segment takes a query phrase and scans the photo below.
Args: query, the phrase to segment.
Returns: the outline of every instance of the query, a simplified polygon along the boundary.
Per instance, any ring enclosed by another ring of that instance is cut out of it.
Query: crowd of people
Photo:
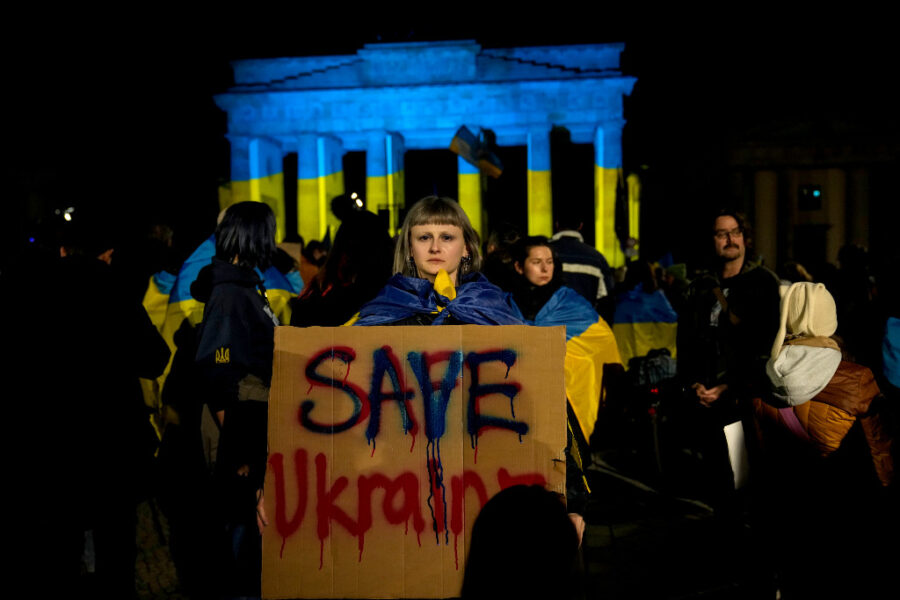
[[[35,309],[51,315],[53,298],[66,298],[65,318],[39,324],[13,322],[12,334],[24,357],[41,355],[44,342],[67,353],[47,379],[43,365],[25,359],[18,365],[52,416],[47,421],[50,440],[34,460],[58,464],[65,478],[39,489],[46,504],[57,484],[72,494],[51,534],[63,540],[50,554],[62,585],[80,585],[85,531],[91,531],[98,595],[121,598],[134,594],[134,501],[156,493],[172,527],[172,551],[184,590],[195,597],[259,596],[260,534],[268,523],[263,486],[266,464],[266,420],[275,327],[406,325],[565,325],[566,333],[565,383],[568,431],[566,498],[548,498],[537,489],[508,490],[487,504],[474,529],[463,597],[488,597],[489,572],[521,568],[525,589],[579,591],[577,562],[589,492],[584,475],[603,420],[617,418],[611,407],[627,405],[635,385],[669,383],[660,407],[668,417],[670,443],[692,459],[704,496],[724,522],[754,526],[770,551],[773,579],[796,595],[829,584],[786,564],[806,563],[810,539],[851,545],[863,540],[854,527],[810,525],[784,509],[827,517],[838,500],[858,511],[896,489],[893,473],[900,381],[900,340],[896,277],[874,278],[859,251],[845,250],[841,271],[821,271],[818,282],[802,265],[789,265],[777,274],[752,259],[752,230],[741,214],[723,210],[709,220],[710,267],[687,274],[686,267],[637,259],[617,271],[581,237],[580,224],[560,222],[553,238],[523,235],[511,228],[490,234],[484,247],[458,202],[432,195],[411,206],[394,241],[375,214],[334,202],[342,222],[332,241],[276,246],[274,213],[263,203],[234,203],[221,216],[214,235],[178,268],[153,273],[142,307],[115,288],[110,268],[114,249],[98,230],[63,238],[52,262],[23,263],[20,280],[3,273],[3,302],[10,312],[17,298],[11,280],[37,291]],[[504,524],[530,505],[548,521],[533,525],[542,548],[511,562],[507,550],[531,548]],[[734,454],[749,453],[753,496],[736,491]],[[745,448],[729,447],[722,428],[743,422]]]

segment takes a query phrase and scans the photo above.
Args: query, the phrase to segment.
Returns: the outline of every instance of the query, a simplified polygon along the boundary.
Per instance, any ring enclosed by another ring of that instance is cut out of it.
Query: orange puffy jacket
[[[827,456],[838,448],[855,421],[859,420],[866,437],[876,473],[883,486],[888,486],[893,478],[893,462],[891,450],[893,440],[884,430],[880,416],[877,412],[870,412],[871,403],[881,394],[871,370],[866,367],[842,360],[836,372],[823,390],[811,400],[788,409],[792,410],[808,437],[808,441],[820,455]],[[793,431],[780,410],[758,398],[754,400],[755,413],[761,423],[774,423],[787,430]]]

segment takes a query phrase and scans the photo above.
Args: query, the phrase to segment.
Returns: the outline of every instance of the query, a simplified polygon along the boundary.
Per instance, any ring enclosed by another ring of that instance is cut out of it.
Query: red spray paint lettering
[[[350,485],[350,480],[344,476],[338,477],[328,486],[328,467],[326,455],[320,453],[315,456],[315,520],[316,534],[320,542],[320,570],[323,566],[324,543],[332,534],[332,522],[358,540],[359,561],[362,560],[366,534],[372,527],[375,521],[372,505],[375,490],[384,490],[380,513],[388,524],[407,527],[410,520],[418,537],[425,528],[419,491],[420,482],[416,474],[407,470],[392,478],[382,473],[360,475],[356,481],[358,513],[355,518],[337,505],[340,497]],[[293,471],[296,478],[297,498],[292,518],[287,517],[284,457],[281,453],[273,453],[269,459],[275,486],[275,529],[282,538],[282,558],[285,541],[299,531],[306,518],[309,492],[308,454],[305,449],[298,449],[294,456],[295,463]],[[450,514],[449,530],[457,539],[464,529],[464,501],[466,490],[473,489],[481,507],[488,501],[487,488],[478,473],[464,470],[462,476],[454,475],[451,479],[450,511],[434,511],[433,528],[440,532],[446,531],[446,520],[436,518],[436,514]],[[538,473],[528,473],[512,476],[502,467],[497,474],[497,482],[500,488],[519,483],[542,483],[545,479]],[[436,498],[442,505],[446,504],[446,498],[441,494]]]

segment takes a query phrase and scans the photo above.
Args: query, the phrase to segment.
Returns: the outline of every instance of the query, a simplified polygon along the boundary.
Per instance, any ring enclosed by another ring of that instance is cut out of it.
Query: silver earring
[[[415,262],[412,256],[408,256],[408,267],[409,271],[412,276],[417,276],[417,272]]]
[[[472,261],[471,256],[467,255],[461,258],[460,270],[462,274],[466,274],[470,271],[471,267],[471,263]]]

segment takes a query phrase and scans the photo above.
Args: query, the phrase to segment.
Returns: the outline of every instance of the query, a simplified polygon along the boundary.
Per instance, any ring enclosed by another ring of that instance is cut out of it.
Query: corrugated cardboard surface
[[[566,410],[564,384],[565,329],[518,326],[444,326],[416,327],[277,328],[275,338],[275,362],[269,409],[269,460],[265,491],[269,525],[263,537],[263,598],[445,598],[459,595],[471,527],[484,501],[510,483],[544,480],[548,488],[564,494]],[[389,397],[380,401],[380,426],[375,437],[369,427],[377,403],[368,401],[373,389],[393,394],[390,371],[373,383],[375,356],[394,357],[400,388],[410,396],[405,402],[413,427],[404,432],[400,401]],[[435,357],[429,372],[436,396],[425,403],[409,354]],[[450,363],[437,353],[461,352],[463,365],[453,385],[447,386],[449,403],[441,420],[440,385]],[[474,442],[469,432],[473,407],[483,417],[504,419],[495,426],[481,428]],[[350,423],[343,431],[314,432],[300,422],[304,402],[308,408],[307,418],[322,426]],[[472,408],[472,362],[485,358],[477,367],[478,384],[484,387]],[[355,388],[364,408],[354,420],[354,402],[344,389]],[[309,363],[326,353],[313,371],[326,382],[310,382]],[[442,433],[425,424],[445,424]],[[521,436],[510,428],[528,426]]]

